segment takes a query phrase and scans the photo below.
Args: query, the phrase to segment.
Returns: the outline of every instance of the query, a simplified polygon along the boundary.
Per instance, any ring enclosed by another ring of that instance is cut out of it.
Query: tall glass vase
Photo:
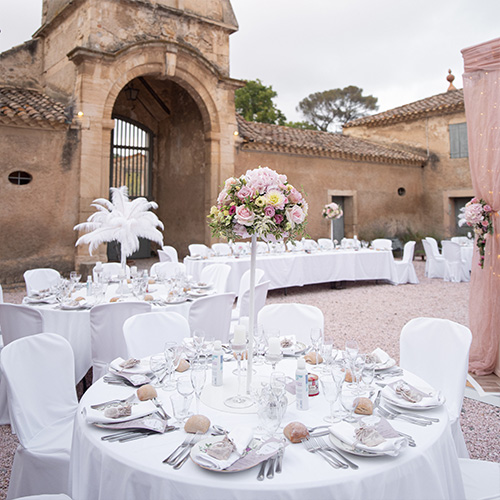
[[[251,390],[253,367],[253,357],[254,335],[255,309],[255,272],[256,266],[257,242],[257,238],[254,233],[251,238],[251,249],[250,272],[249,309],[249,322],[248,341],[247,348],[248,346],[247,377],[247,386],[246,390],[247,394],[250,394]]]
[[[332,242],[334,239],[334,219],[330,219],[330,224],[331,238]]]

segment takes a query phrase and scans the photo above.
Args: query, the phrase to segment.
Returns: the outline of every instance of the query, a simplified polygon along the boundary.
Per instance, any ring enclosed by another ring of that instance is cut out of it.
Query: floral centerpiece
[[[477,238],[476,243],[480,255],[479,266],[483,269],[484,263],[484,259],[487,234],[493,234],[493,223],[492,219],[493,209],[484,200],[474,197],[459,211],[463,212],[459,214],[459,226],[466,224],[471,227],[472,227]]]
[[[332,202],[324,206],[322,213],[323,218],[330,219],[328,220],[338,219],[342,217],[343,216],[343,212],[341,207],[337,204]]]
[[[274,241],[286,238],[295,239],[304,233],[308,206],[302,194],[292,185],[288,183],[287,177],[267,167],[260,167],[249,171],[239,178],[231,177],[226,180],[224,186],[217,199],[217,204],[212,206],[209,216],[209,225],[214,236],[222,236],[232,241],[238,238],[247,238],[253,235],[265,240]]]

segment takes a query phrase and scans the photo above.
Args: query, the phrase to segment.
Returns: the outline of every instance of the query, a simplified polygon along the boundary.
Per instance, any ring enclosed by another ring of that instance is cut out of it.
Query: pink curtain
[[[480,269],[477,249],[474,255],[471,279],[469,310],[470,325],[473,336],[470,354],[469,370],[478,375],[485,375],[500,370],[496,370],[500,338],[500,217],[498,213],[500,209],[500,38],[462,50],[464,61],[464,95],[468,134],[470,168],[475,195],[485,200],[493,209],[494,235],[487,235],[484,268]]]

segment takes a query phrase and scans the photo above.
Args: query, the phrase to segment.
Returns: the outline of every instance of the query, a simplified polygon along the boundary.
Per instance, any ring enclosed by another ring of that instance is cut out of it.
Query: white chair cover
[[[330,250],[334,248],[333,242],[331,239],[323,238],[319,238],[318,240],[318,244],[321,249],[324,250]]]
[[[317,242],[312,239],[305,239],[305,237],[302,241],[302,246],[304,250],[312,251],[317,250],[319,246]]]
[[[267,305],[262,308],[258,315],[258,325],[265,330],[268,329],[276,329],[280,331],[280,336],[295,335],[296,340],[304,343],[310,345],[310,332],[312,328],[320,328],[324,332],[324,316],[322,312],[318,307],[304,304],[289,303],[287,304],[277,304]]]
[[[211,284],[217,293],[225,293],[228,279],[229,275],[231,271],[231,266],[226,264],[211,264],[202,268],[200,275],[200,281],[206,283]]]
[[[128,318],[137,314],[145,313],[151,311],[151,305],[144,302],[119,302],[115,303],[102,304],[94,306],[90,311],[91,348],[92,352],[93,374],[93,383],[107,373],[107,366],[114,359],[118,357],[127,358],[127,349],[123,335],[123,324]]]
[[[191,257],[199,256],[204,257],[208,257],[210,253],[210,248],[204,244],[190,244],[188,247],[190,254]]]
[[[464,486],[466,500],[500,500],[500,463],[460,458],[459,463]]]
[[[357,247],[358,241],[353,238],[343,238],[341,241],[341,248],[346,249],[352,249]]]
[[[163,353],[166,342],[171,341],[175,342],[180,345],[184,339],[190,337],[190,330],[188,321],[181,314],[173,312],[150,312],[136,315],[127,319],[123,326],[123,334],[128,353],[128,358],[132,357],[139,359],[158,353]]]
[[[261,254],[268,253],[269,251],[269,247],[267,243],[263,241],[257,241],[256,244],[256,248],[257,254]]]
[[[120,263],[114,262],[108,262],[102,264],[102,278],[105,280],[109,280],[113,278],[116,278],[121,275],[122,271],[122,267]],[[126,264],[126,277],[130,279],[130,267]],[[95,266],[93,269],[93,280],[97,282],[97,276]]]
[[[255,285],[254,306],[254,324],[257,325],[258,313],[265,305],[270,284],[270,281],[266,281]],[[241,317],[250,317],[250,290],[248,289],[242,294],[240,302],[239,300],[240,307],[233,310],[232,316],[233,326],[239,323]]]
[[[378,239],[374,239],[371,243],[372,248],[380,250],[392,250],[392,241],[389,239],[380,238]]]
[[[11,499],[26,495],[48,493],[69,493],[69,462],[74,419],[78,405],[75,387],[73,351],[68,341],[60,335],[49,333],[42,333],[19,339],[6,346],[1,353],[2,368],[8,387],[10,414],[20,445],[15,454],[7,498]]]
[[[468,282],[470,279],[467,262],[461,256],[461,249],[459,244],[451,241],[444,240],[441,242],[442,246],[442,255],[445,261],[444,281],[459,282]]]
[[[424,238],[422,241],[426,257],[425,274],[428,278],[444,278],[445,259],[441,256],[436,256],[432,250],[430,243]]]
[[[164,246],[161,248],[163,249],[158,251],[159,258],[160,262],[168,261],[175,262],[179,262],[178,253],[176,249],[172,246]],[[159,253],[162,252],[162,254]]]
[[[40,268],[36,269],[28,270],[23,274],[28,295],[38,291],[48,289],[59,284],[61,277],[60,273],[56,270],[48,268]]]
[[[402,329],[400,339],[400,366],[414,373],[436,389],[441,391],[446,399],[445,403],[450,419],[454,439],[459,457],[468,458],[468,453],[460,426],[460,414],[462,406],[468,370],[469,350],[472,338],[472,334],[467,327],[446,319],[428,318],[411,319]]]
[[[242,255],[251,253],[250,252],[250,246],[249,242],[235,242],[233,245],[233,253],[237,255]]]
[[[442,256],[439,250],[439,248],[436,240],[432,237],[426,237],[426,242],[427,240],[431,248],[433,254],[435,258]]]
[[[416,242],[414,241],[409,241],[404,245],[403,252],[403,256],[401,261],[395,261],[396,268],[397,274],[397,284],[403,284],[407,283],[418,284],[419,282],[413,264],[414,250]]]
[[[229,335],[231,320],[231,312],[235,297],[235,293],[224,293],[200,298],[194,301],[189,312],[189,323],[191,334],[196,330],[204,331],[206,338],[212,338],[220,340],[226,344],[229,340]]]
[[[240,279],[237,303],[236,307],[239,307],[240,298],[246,290],[248,290],[250,286],[250,270],[246,270],[243,274]],[[265,271],[256,267],[255,272],[255,284],[260,283],[264,277]]]
[[[227,243],[214,243],[211,248],[214,252],[216,256],[226,256],[231,255],[231,248],[229,244]]]
[[[302,251],[303,247],[302,246],[302,241],[298,240],[288,240],[286,244],[286,247],[288,251],[293,252],[298,251]]]
[[[184,274],[186,273],[186,268],[184,264],[177,262],[167,261],[165,262],[158,262],[153,264],[150,269],[150,276],[155,276],[162,279],[166,279],[174,277],[179,273]]]
[[[460,236],[456,237],[451,237],[451,241],[459,244],[460,245],[468,245],[473,241],[468,238],[469,237],[463,236]]]

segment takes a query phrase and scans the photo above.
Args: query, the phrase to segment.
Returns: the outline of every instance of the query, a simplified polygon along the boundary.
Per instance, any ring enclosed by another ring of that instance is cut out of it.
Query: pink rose
[[[483,220],[482,223],[481,223],[484,228],[487,228],[489,224],[488,221]]]
[[[305,214],[301,207],[297,205],[295,205],[292,207],[287,209],[286,212],[286,216],[290,224],[291,224],[292,228],[297,224],[301,224],[305,219]]]
[[[245,200],[246,198],[250,198],[254,197],[256,191],[252,188],[244,185],[241,188],[237,193],[237,197],[241,200]]]
[[[279,214],[276,214],[274,217],[275,223],[279,225],[280,224],[282,223],[284,218],[283,215]]]
[[[229,215],[234,215],[234,214],[236,211],[236,207],[237,206],[233,205],[229,208]]]
[[[225,182],[224,189],[227,190],[232,186],[238,184],[239,182],[236,178],[232,177],[229,177]]]
[[[491,212],[492,210],[491,206],[487,205],[484,205],[484,211],[487,212]]]
[[[274,207],[270,206],[267,206],[264,211],[265,215],[269,217],[271,217],[275,215],[275,211]]]
[[[245,206],[239,206],[236,210],[236,217],[239,224],[246,226],[251,226],[255,219],[255,213]]]
[[[469,203],[470,203],[474,204],[479,203],[479,198],[478,200],[475,196],[473,199],[471,199]]]
[[[288,200],[292,203],[299,203],[302,201],[302,197],[301,193],[295,188],[292,188],[288,194]]]
[[[240,224],[235,224],[234,226],[234,230],[235,234],[241,238],[246,238],[250,237],[245,227],[246,226],[244,226]]]
[[[217,199],[218,204],[221,205],[226,205],[230,203],[230,198],[226,189],[223,189],[220,193]]]

